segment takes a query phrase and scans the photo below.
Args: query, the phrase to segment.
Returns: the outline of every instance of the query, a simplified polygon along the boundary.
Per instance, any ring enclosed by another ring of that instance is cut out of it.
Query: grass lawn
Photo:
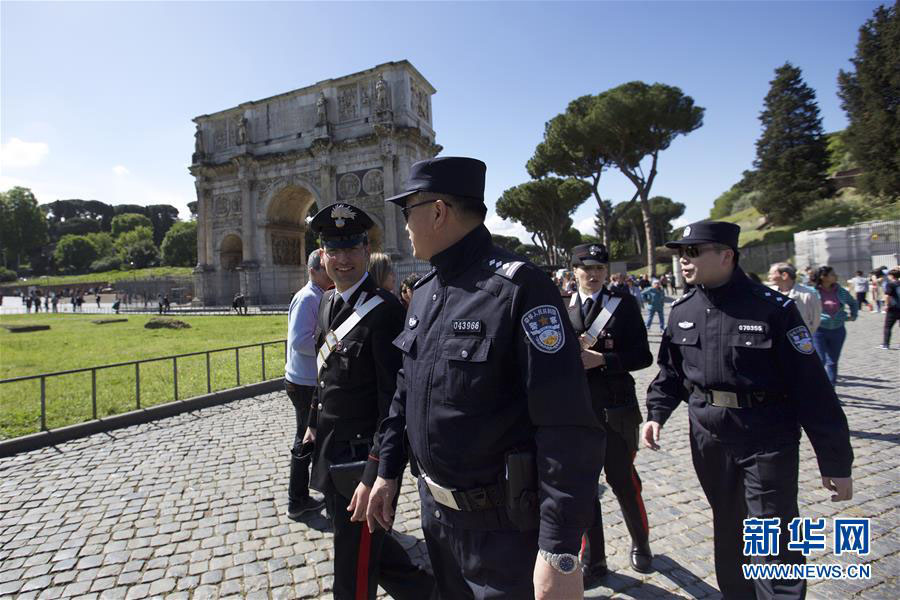
[[[127,280],[169,277],[192,277],[193,267],[153,267],[144,269],[124,270],[116,270],[78,275],[56,276],[38,276],[30,277],[25,280],[21,279],[17,281],[0,284],[0,288],[26,284],[41,286],[46,285],[71,285],[94,282],[103,282],[114,283],[121,280]]]
[[[0,316],[0,324],[47,324],[51,330],[14,333],[0,327],[0,379],[66,370],[279,340],[286,338],[286,315],[241,317],[235,316],[208,316],[178,317],[191,325],[190,329],[145,329],[144,325],[152,315],[121,315],[129,321],[99,325],[90,322],[95,319],[117,317],[113,315],[28,314]],[[47,426],[51,429],[92,419],[92,389],[91,372],[85,372],[46,379]],[[0,384],[0,440],[40,431],[40,380]],[[136,409],[135,366],[96,370],[97,416],[101,418]],[[173,401],[173,360],[140,364],[140,399],[142,407]],[[204,355],[177,359],[178,398],[182,399],[207,393],[206,359]],[[210,354],[211,387],[213,391],[236,386],[235,351]],[[261,351],[258,347],[239,350],[241,385],[263,380]],[[269,379],[283,376],[284,344],[265,345],[265,377]]]

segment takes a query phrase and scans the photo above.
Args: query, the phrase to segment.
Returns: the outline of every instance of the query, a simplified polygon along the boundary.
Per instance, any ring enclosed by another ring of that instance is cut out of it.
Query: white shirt
[[[368,272],[364,272],[362,277],[351,287],[344,291],[339,293],[345,303],[349,303],[349,301],[354,292],[358,289],[368,276]]]
[[[578,293],[582,307],[586,301],[589,297],[593,299],[595,305],[602,294],[604,290],[602,288],[590,296],[585,295],[579,288]]]
[[[863,276],[857,276],[849,280],[854,284],[856,293],[862,293],[868,291],[868,279]]]

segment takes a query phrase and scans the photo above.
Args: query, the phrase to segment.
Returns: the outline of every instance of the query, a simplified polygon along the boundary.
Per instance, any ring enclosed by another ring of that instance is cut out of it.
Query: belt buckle
[[[329,351],[333,351],[336,346],[338,345],[339,341],[333,331],[329,331],[325,337],[324,344],[328,347]]]
[[[435,482],[425,474],[423,474],[423,479],[435,500],[439,503],[455,510],[461,510],[453,494],[454,490],[441,486]]]
[[[712,390],[711,392],[713,400],[713,405],[720,407],[733,408],[740,408],[740,406],[737,393],[728,391],[716,390]]]

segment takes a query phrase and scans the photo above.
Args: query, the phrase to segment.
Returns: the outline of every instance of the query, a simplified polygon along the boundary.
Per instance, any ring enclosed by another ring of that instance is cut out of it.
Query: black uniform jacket
[[[618,297],[620,302],[595,343],[590,349],[602,353],[605,360],[605,365],[587,370],[588,385],[595,407],[613,409],[637,404],[634,379],[629,372],[646,368],[652,364],[653,357],[648,344],[647,333],[637,301],[631,294],[604,288],[585,320],[582,316],[582,303],[578,293],[573,294],[567,306],[568,314],[576,335],[580,335],[589,329],[602,311],[602,305],[612,297]]]
[[[801,425],[814,447],[822,476],[850,477],[853,456],[846,419],[820,360],[813,350],[811,338],[791,298],[751,281],[740,268],[736,268],[729,282],[718,288],[695,287],[675,302],[663,337],[658,357],[659,373],[648,389],[647,403],[648,419],[663,424],[680,401],[689,401],[691,427],[704,430],[721,443],[751,444],[763,447],[798,442]],[[709,405],[697,389],[739,392],[769,392],[782,397],[746,408],[727,408]]]
[[[566,316],[559,292],[547,275],[515,255],[492,245],[489,231],[482,225],[431,259],[434,270],[422,278],[416,286],[403,331],[394,342],[403,352],[403,365],[389,416],[382,424],[380,476],[397,478],[404,463],[403,431],[407,432],[410,448],[421,469],[442,486],[463,490],[495,484],[503,477],[506,452],[522,447],[536,450],[541,518],[539,546],[547,551],[577,553],[582,532],[591,525],[598,477],[601,469],[604,434],[591,408],[577,340]],[[481,514],[442,509],[440,519],[449,525],[475,529],[498,529],[511,526],[509,522],[491,522]]]
[[[320,348],[328,331],[339,327],[351,314],[361,295],[365,294],[364,301],[377,294],[385,300],[365,316],[341,341],[338,349],[334,350],[319,373],[309,425],[316,429],[316,448],[310,485],[323,492],[333,489],[328,472],[329,465],[369,459],[362,481],[371,486],[376,478],[378,450],[376,433],[379,423],[387,414],[395,390],[397,372],[400,367],[400,351],[391,343],[403,326],[403,308],[398,299],[388,292],[377,288],[371,278],[367,277],[329,326],[336,290],[326,291],[319,306],[315,347]]]

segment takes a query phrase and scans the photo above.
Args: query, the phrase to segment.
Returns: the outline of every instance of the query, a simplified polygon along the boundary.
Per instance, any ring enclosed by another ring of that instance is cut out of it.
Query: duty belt
[[[497,484],[466,490],[459,490],[448,488],[436,483],[426,474],[422,472],[422,477],[436,502],[442,505],[456,510],[469,512],[495,509],[504,507],[503,494],[501,486]]]
[[[436,502],[455,510],[468,512],[495,509],[504,507],[504,496],[502,487],[498,484],[466,490],[458,490],[445,487],[437,483],[426,474],[414,456],[410,453],[411,470],[422,478]]]
[[[706,390],[697,386],[692,386],[691,394],[696,394],[712,406],[728,408],[749,408],[762,405],[771,402],[784,399],[784,394],[766,391],[744,391],[738,392],[719,390]]]

